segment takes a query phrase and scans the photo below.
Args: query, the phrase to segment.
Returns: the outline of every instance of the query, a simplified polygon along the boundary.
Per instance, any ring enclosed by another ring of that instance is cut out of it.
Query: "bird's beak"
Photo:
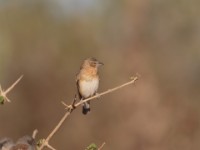
[[[98,66],[100,66],[105,65],[101,62],[98,62]]]

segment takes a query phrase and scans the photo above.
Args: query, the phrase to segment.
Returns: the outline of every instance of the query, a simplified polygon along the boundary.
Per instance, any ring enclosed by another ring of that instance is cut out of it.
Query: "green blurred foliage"
[[[2,96],[0,96],[0,104],[3,105],[5,101],[4,102],[4,97]]]
[[[96,144],[93,143],[89,145],[86,149],[87,150],[97,150],[97,148]]]

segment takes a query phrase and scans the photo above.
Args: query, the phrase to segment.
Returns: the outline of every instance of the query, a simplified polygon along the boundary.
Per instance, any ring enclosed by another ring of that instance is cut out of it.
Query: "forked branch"
[[[23,75],[19,77],[8,89],[4,91],[1,86],[0,84],[0,93],[1,99],[2,97],[1,103],[4,103],[5,101],[8,102],[12,102],[8,99],[7,95],[18,83],[21,79],[22,79]]]
[[[96,98],[98,98],[109,93],[113,92],[122,88],[131,84],[135,83],[136,80],[138,80],[138,76],[134,77],[133,77],[130,79],[132,80],[123,84],[113,88],[101,93],[97,94],[94,96],[78,102],[76,104],[76,96],[70,105],[68,105],[63,102],[62,103],[67,107],[67,111],[56,126],[47,137],[42,144],[38,149],[38,150],[42,150],[45,146],[53,150],[56,150],[50,146],[49,143],[50,140],[57,131],[59,130],[63,123],[69,116],[73,111],[75,109],[81,105],[85,102],[93,100]],[[104,145],[103,143],[103,145],[102,148]]]

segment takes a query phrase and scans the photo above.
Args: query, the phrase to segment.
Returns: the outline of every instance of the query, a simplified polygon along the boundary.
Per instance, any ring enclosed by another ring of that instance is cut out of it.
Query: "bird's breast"
[[[99,79],[97,78],[90,80],[81,80],[79,83],[79,91],[82,96],[82,97],[87,98],[94,95],[97,91],[99,84]]]

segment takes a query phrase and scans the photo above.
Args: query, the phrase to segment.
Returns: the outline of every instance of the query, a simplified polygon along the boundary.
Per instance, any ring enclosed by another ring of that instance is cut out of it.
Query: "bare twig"
[[[9,93],[17,84],[22,78],[24,76],[22,75],[8,88],[4,93],[5,95]]]
[[[10,102],[12,102],[8,99],[7,95],[17,84],[21,79],[22,79],[23,75],[19,77],[6,91],[3,91],[2,87],[1,89],[1,84],[0,87],[0,96],[2,96],[3,97],[5,101]]]
[[[36,129],[33,131],[32,138],[35,139],[38,132],[38,130]]]
[[[61,119],[57,125],[51,132],[42,144],[38,149],[38,150],[42,150],[45,146],[49,146],[47,147],[51,146],[49,145],[49,141],[52,137],[58,130],[66,119],[70,114],[72,112],[68,111],[67,111],[63,117]]]
[[[50,149],[53,150],[57,150],[51,146],[52,145],[47,144],[46,146]]]
[[[136,83],[134,82],[138,79],[137,75],[136,77],[131,78],[131,81],[125,83],[114,88],[108,90],[99,94],[97,94],[94,96],[81,101],[75,104],[76,100],[76,96],[74,99],[71,104],[72,105],[68,105],[63,102],[62,102],[64,106],[68,107],[67,108],[67,111],[56,126],[47,137],[42,144],[38,149],[39,150],[41,150],[46,146],[51,149],[54,150],[49,144],[50,139],[53,137],[53,136],[59,129],[62,125],[63,123],[69,116],[72,112],[77,107],[81,105],[85,102],[92,100],[96,99],[94,98],[99,98],[99,97],[115,91],[131,84]],[[100,148],[101,149],[105,144],[104,142]]]
[[[104,143],[106,142],[102,143],[102,145],[97,149],[100,150],[104,147],[106,143]]]
[[[81,101],[75,104],[74,106],[77,107],[82,104],[88,101],[92,100],[96,98],[98,98],[104,95],[115,91],[129,85],[134,83],[138,78],[137,75],[135,78],[134,76],[131,80],[131,81],[128,82],[114,88],[108,90],[104,92],[97,94],[96,95]]]
[[[65,102],[61,101],[61,103],[65,106],[68,111],[72,111],[76,108],[75,104],[77,99],[76,96],[76,94],[73,100],[70,105],[67,105]]]

